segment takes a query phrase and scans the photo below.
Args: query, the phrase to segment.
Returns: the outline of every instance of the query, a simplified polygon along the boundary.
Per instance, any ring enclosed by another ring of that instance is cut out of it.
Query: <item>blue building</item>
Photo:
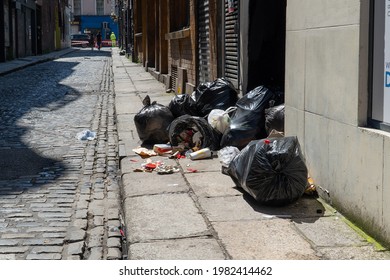
[[[119,28],[118,27],[118,23],[113,20],[110,16],[90,15],[83,15],[81,16],[80,17],[80,29],[81,33],[86,33],[90,34],[91,33],[95,35],[100,31],[102,35],[102,40],[110,40],[110,36],[111,32],[115,32],[114,33],[118,39]]]

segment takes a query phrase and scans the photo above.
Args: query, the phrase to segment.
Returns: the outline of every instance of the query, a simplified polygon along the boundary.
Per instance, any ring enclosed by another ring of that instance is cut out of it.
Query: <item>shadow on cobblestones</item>
[[[62,170],[60,161],[54,154],[48,151],[49,147],[55,145],[56,137],[59,137],[59,127],[56,132],[50,125],[49,119],[56,115],[61,108],[74,101],[80,97],[80,92],[60,82],[73,73],[78,62],[53,61],[34,66],[0,77],[0,168],[0,180],[9,180],[29,176],[39,177],[39,173],[45,173],[43,169],[55,167],[56,171]],[[39,141],[45,136],[46,141]],[[4,185],[0,181],[0,188]],[[31,134],[32,130],[38,131]]]

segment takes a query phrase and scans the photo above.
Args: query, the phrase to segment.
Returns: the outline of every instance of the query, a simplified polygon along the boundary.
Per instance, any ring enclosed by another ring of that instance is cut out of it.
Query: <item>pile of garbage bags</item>
[[[250,91],[240,98],[232,83],[222,77],[212,82],[200,84],[192,94],[175,95],[167,106],[152,102],[148,96],[143,100],[144,106],[135,116],[134,120],[140,140],[145,144],[168,144],[184,154],[207,149],[217,151],[222,163],[222,172],[232,178],[235,183],[259,202],[266,205],[278,206],[290,203],[301,197],[307,186],[307,170],[297,137],[284,137],[284,98],[283,93],[274,91],[264,86],[259,86]],[[273,138],[269,135],[275,132],[278,137]]]

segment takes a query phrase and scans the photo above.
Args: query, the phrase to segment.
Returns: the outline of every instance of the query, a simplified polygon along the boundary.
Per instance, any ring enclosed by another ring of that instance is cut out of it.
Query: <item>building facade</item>
[[[0,62],[17,58],[45,53],[70,46],[69,31],[69,24],[70,10],[68,4],[68,0],[59,0],[55,1],[47,0],[3,0],[0,5],[0,39]]]
[[[166,84],[167,89],[171,89],[177,93],[191,93],[199,83],[215,80],[218,76],[218,66],[217,56],[220,45],[218,41],[219,11],[223,6],[222,1],[212,0],[203,1],[187,0],[132,0],[132,15],[133,47],[132,52],[134,61],[138,61],[158,79]]]
[[[194,87],[196,83],[195,68],[196,59],[195,52],[195,10],[194,1],[186,0],[179,1],[175,0],[133,0],[133,60],[139,62],[158,79],[166,84],[167,88],[171,89],[178,93],[190,92]]]
[[[126,2],[131,2],[133,55],[135,61],[139,61],[154,75],[177,93],[191,93],[199,83],[212,81],[220,77],[230,80],[237,89],[244,94],[259,85],[266,85],[284,91],[284,61],[286,5],[286,0],[277,1],[265,0],[259,1],[217,0],[133,0]]]
[[[288,135],[297,135],[303,147],[309,169],[312,177],[321,187],[322,196],[349,218],[383,243],[390,244],[390,218],[387,214],[390,210],[390,148],[389,117],[390,113],[389,86],[389,49],[390,9],[386,0],[366,1],[350,0],[346,1],[328,0],[312,0],[308,1],[289,0],[287,8],[286,61],[286,117],[285,130]]]
[[[102,35],[102,39],[110,42],[110,35],[113,31],[118,39],[118,8],[117,4],[115,0],[71,0],[72,13],[71,20],[71,34],[76,34],[81,33],[92,34],[96,35],[99,31]]]

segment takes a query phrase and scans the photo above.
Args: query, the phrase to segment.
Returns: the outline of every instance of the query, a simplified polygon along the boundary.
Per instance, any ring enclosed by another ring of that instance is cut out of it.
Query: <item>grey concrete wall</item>
[[[364,128],[367,118],[368,90],[368,16],[369,12],[368,1],[350,0],[288,0],[287,9],[286,58],[286,76],[285,95],[286,113],[285,130],[287,135],[297,135],[303,148],[310,174],[318,185],[327,191],[320,191],[321,196],[379,240],[390,245],[390,218],[388,214],[390,209],[390,134],[376,130]]]

